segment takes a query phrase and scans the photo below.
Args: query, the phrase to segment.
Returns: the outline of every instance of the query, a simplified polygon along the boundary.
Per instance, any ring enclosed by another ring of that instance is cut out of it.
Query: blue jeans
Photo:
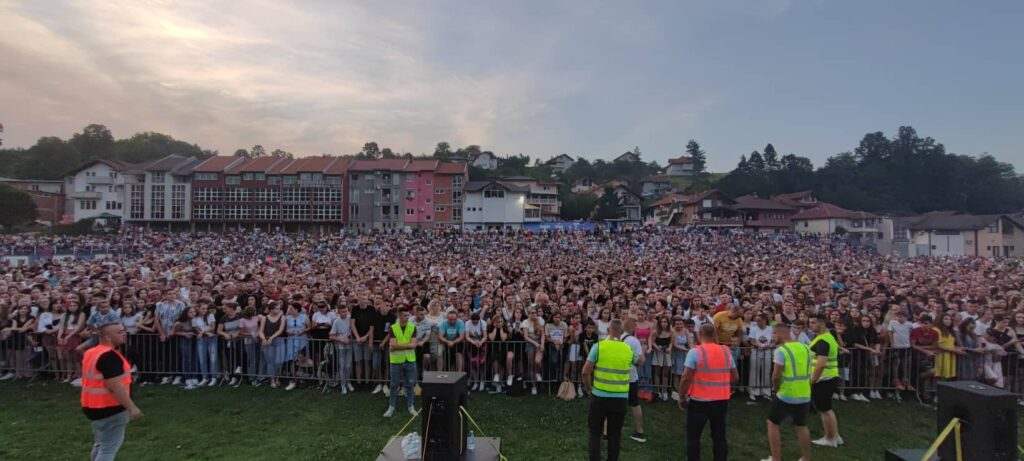
[[[194,339],[190,338],[179,337],[179,352],[181,367],[181,373],[185,379],[195,379],[196,367]]]
[[[260,373],[259,363],[260,349],[259,340],[256,338],[247,338],[243,339],[245,358],[245,363],[246,367],[244,373],[250,377],[250,379]]]
[[[130,418],[127,411],[123,411],[103,419],[92,421],[91,425],[94,437],[94,442],[90,457],[90,461],[113,461],[115,458],[124,440],[125,430]]]
[[[416,362],[405,362],[400,364],[389,364],[390,378],[390,386],[389,407],[396,407],[400,387],[404,387],[406,392],[407,407],[414,407],[415,401],[415,396],[414,387],[416,383],[417,371]]]
[[[269,346],[262,346],[261,351],[261,367],[260,374],[262,378],[273,377],[277,377],[281,363],[280,360],[283,354],[284,339],[279,337],[272,341]]]
[[[213,379],[219,374],[218,357],[218,337],[201,337],[196,339],[196,345],[200,375],[205,379]]]
[[[335,355],[337,363],[337,371],[336,369],[337,378],[342,386],[347,385],[352,372],[353,360],[353,348],[349,345],[335,344]]]

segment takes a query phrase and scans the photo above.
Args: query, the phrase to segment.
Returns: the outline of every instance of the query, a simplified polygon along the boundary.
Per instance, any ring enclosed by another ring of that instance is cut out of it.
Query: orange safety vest
[[[103,376],[96,367],[98,359],[103,353],[113,350],[121,360],[124,368],[124,373],[121,377],[122,382],[130,394],[130,385],[132,381],[130,370],[131,366],[126,358],[118,351],[107,345],[97,345],[87,350],[84,354],[82,366],[81,389],[80,403],[83,408],[95,409],[113,407],[121,405],[105,385]]]
[[[692,383],[689,390],[689,396],[697,400],[708,401],[729,400],[731,385],[731,369],[729,365],[730,349],[718,344],[703,344],[696,347],[698,358]]]

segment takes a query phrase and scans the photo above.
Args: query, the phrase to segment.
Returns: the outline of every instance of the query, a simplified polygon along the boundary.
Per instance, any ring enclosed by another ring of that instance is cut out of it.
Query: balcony
[[[740,227],[744,225],[744,220],[739,217],[711,217],[709,218],[698,218],[691,223],[695,226],[706,227]]]
[[[98,199],[101,197],[101,193],[97,191],[80,191],[78,192],[74,192],[68,195],[71,199]]]

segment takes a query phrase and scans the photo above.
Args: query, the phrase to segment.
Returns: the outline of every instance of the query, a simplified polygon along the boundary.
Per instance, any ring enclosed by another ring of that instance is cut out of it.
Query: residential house
[[[645,178],[641,182],[641,194],[643,198],[657,197],[669,192],[672,188],[672,183],[668,175],[657,175]]]
[[[571,167],[575,162],[574,158],[565,154],[561,154],[549,160],[544,164],[550,165],[555,173],[563,173]]]
[[[111,220],[120,222],[125,216],[125,187],[124,173],[138,168],[140,165],[111,160],[98,159],[86,163],[65,175],[64,188],[66,196],[64,222],[75,222],[85,219],[95,218],[104,222]]]
[[[626,152],[613,159],[613,162],[624,162],[633,163],[641,161],[640,157],[637,153],[633,152]]]
[[[471,164],[475,167],[487,170],[496,170],[499,166],[499,160],[496,155],[489,151],[484,151],[477,155],[472,160]]]
[[[571,189],[572,193],[586,193],[592,190],[594,186],[593,181],[589,178],[582,178],[574,183]]]
[[[630,224],[640,224],[642,216],[642,196],[623,184],[620,184],[613,187],[612,190],[618,198],[620,206],[623,210],[622,218],[617,220],[618,221]]]
[[[463,204],[465,196],[464,188],[468,180],[468,167],[464,164],[440,162],[433,173],[434,191],[434,206],[433,227],[449,227],[456,228],[460,226],[462,222]]]
[[[680,157],[669,159],[665,174],[671,177],[688,177],[694,175],[694,163],[692,157],[685,155],[680,156]]]
[[[561,203],[558,193],[558,182],[539,180],[524,176],[501,178],[502,182],[520,186],[524,186],[529,188],[529,194],[526,199],[526,203],[538,207],[541,211],[541,217],[543,221],[556,221],[560,219]]]
[[[687,196],[681,193],[670,193],[649,204],[645,212],[645,224],[654,225],[668,225],[672,222],[672,218],[675,214],[682,213],[682,208],[683,204],[686,200]]]
[[[744,221],[731,206],[735,203],[715,188],[701,193],[685,196],[673,214],[670,219],[670,225],[708,227],[741,227]]]
[[[36,207],[37,222],[50,225],[60,222],[63,218],[66,202],[63,180],[46,180],[6,178],[0,177],[0,184],[5,184],[13,188],[21,190],[28,194]]]
[[[934,212],[920,216],[907,226],[910,242],[908,256],[962,256],[1013,257],[1024,256],[1024,220],[1021,215],[1000,214],[986,215],[973,215],[950,212]]]
[[[731,206],[742,220],[742,227],[762,232],[779,232],[791,230],[792,226],[791,218],[798,212],[798,208],[776,200],[760,198],[755,195],[746,195],[735,199],[735,203]]]
[[[861,211],[853,211],[828,203],[819,203],[813,207],[802,209],[791,217],[795,231],[802,234],[814,234],[821,235],[846,234],[859,237],[865,240],[886,239],[892,239],[892,219]]]
[[[406,166],[412,161],[404,159],[386,159],[382,160],[356,160],[348,168],[349,185],[348,190],[348,226],[355,229],[395,229],[403,227],[405,223],[405,200],[403,176]],[[420,211],[417,206],[409,222],[416,224],[433,219],[433,209]],[[421,179],[423,187],[433,187],[433,176]],[[427,199],[433,201],[429,194],[424,193],[416,200],[425,203]]]
[[[771,199],[799,209],[807,209],[815,207],[819,204],[818,200],[814,197],[812,191],[806,190],[797,192],[784,194],[774,195]]]
[[[127,213],[124,214],[125,222],[148,226],[156,225],[170,230],[176,227],[182,229],[188,228],[192,218],[191,203],[192,168],[201,163],[198,158],[178,155],[169,155],[123,173],[124,185],[126,189],[126,199]]]
[[[486,181],[470,181],[464,186],[465,198],[463,205],[463,216],[462,227],[467,230],[479,231],[484,230],[513,228],[517,229],[522,227],[525,222],[541,222],[540,207],[527,203],[527,198],[531,192],[529,186],[521,185],[503,181],[490,180]]]

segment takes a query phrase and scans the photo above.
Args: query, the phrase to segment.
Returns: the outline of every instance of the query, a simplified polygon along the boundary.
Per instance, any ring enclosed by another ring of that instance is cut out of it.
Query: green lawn
[[[130,426],[119,459],[132,460],[225,459],[294,459],[373,460],[387,439],[399,429],[409,416],[386,419],[379,417],[386,406],[383,397],[362,392],[344,397],[336,393],[324,394],[305,388],[289,392],[262,387],[223,388],[186,391],[168,386],[154,386],[135,389],[135,397],[146,417]],[[0,460],[42,460],[85,459],[91,446],[90,427],[78,408],[76,388],[52,383],[18,384],[7,382],[0,385]],[[585,401],[564,402],[550,397],[514,398],[473,394],[467,409],[488,434],[501,437],[504,454],[511,460],[586,459]],[[935,411],[915,403],[838,403],[841,432],[848,444],[842,449],[814,449],[815,460],[879,460],[885,447],[925,447],[935,435]],[[646,405],[648,444],[624,440],[622,460],[678,460],[683,458],[683,414],[672,404]],[[730,459],[755,460],[768,455],[763,426],[768,404],[747,405],[744,400],[735,399],[730,410]],[[786,459],[797,459],[793,433],[786,428]],[[811,436],[820,436],[820,424],[814,417]],[[710,442],[705,442],[705,454],[710,456]]]

